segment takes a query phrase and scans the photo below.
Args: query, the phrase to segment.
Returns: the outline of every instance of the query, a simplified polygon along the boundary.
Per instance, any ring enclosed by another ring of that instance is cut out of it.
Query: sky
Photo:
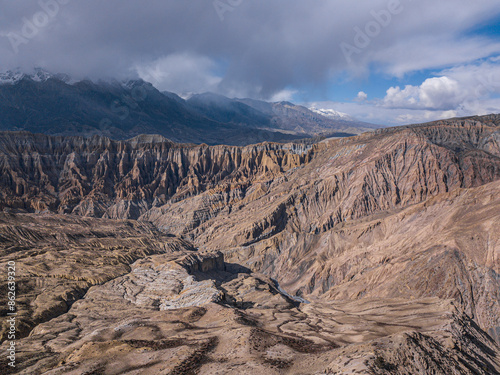
[[[355,0],[151,0],[145,1],[119,0],[58,0],[22,1],[0,0],[0,71],[12,69],[30,70],[39,67],[55,73],[67,73],[75,79],[117,79],[142,78],[162,90],[185,94],[210,91],[231,97],[246,97],[276,101],[286,100],[305,105],[338,110],[364,121],[387,125],[415,123],[450,117],[500,113],[500,5],[498,0],[440,0]]]

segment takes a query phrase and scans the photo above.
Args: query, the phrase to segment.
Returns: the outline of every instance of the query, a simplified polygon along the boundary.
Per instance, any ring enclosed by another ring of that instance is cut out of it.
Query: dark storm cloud
[[[276,1],[271,4],[257,1],[242,1],[235,7],[224,1],[226,8],[218,8],[221,2],[205,1],[151,1],[145,2],[116,0],[79,2],[71,0],[64,4],[49,0],[22,6],[11,1],[2,1],[2,9],[7,10],[3,17],[9,21],[2,24],[2,63],[8,67],[36,65],[77,75],[101,76],[114,75],[129,76],[135,66],[146,65],[171,55],[184,54],[212,59],[216,68],[220,64],[224,78],[220,83],[220,87],[230,90],[238,87],[270,93],[295,82],[311,80],[317,81],[324,78],[326,71],[344,58],[338,56],[338,35],[334,7],[325,2],[320,6],[305,2]],[[37,24],[32,20],[44,8],[60,9],[32,38],[25,38],[22,31],[31,29],[25,24]]]
[[[362,0],[354,2],[319,0],[315,1],[203,0],[180,1],[168,0],[149,0],[145,2],[126,0],[56,0],[24,1],[0,0],[0,69],[39,66],[55,72],[66,72],[78,78],[129,77],[138,74],[152,81],[162,89],[177,91],[200,91],[209,90],[236,95],[269,96],[287,88],[307,85],[320,87],[336,74],[346,71],[362,74],[369,65],[377,62],[386,66],[386,71],[404,75],[408,58],[403,46],[404,39],[412,35],[415,47],[431,42],[436,34],[442,35],[441,45],[450,44],[445,32],[456,33],[458,20],[462,28],[474,25],[487,12],[493,12],[497,5],[496,0],[485,0],[478,6],[462,0],[446,1],[448,17],[436,20],[435,11],[444,7],[425,0],[418,3],[407,0]],[[363,47],[356,43],[356,26],[361,29],[374,20],[373,12],[385,12],[391,3],[403,11],[391,15],[387,25],[383,25]],[[347,59],[340,45],[344,42],[356,49]],[[471,45],[468,50],[458,51],[474,56],[479,54]],[[392,54],[389,59],[383,52],[390,49]]]

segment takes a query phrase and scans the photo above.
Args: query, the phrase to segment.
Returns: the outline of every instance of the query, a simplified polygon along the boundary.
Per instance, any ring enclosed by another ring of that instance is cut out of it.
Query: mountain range
[[[375,125],[357,121],[350,118],[336,118],[328,117],[302,106],[286,102],[270,103],[263,101],[247,99],[231,99],[212,93],[194,95],[186,100],[173,93],[159,91],[151,84],[141,80],[117,81],[74,81],[66,75],[53,75],[38,68],[32,75],[11,71],[0,74],[0,130],[21,130],[52,135],[103,135],[118,140],[131,138],[143,134],[159,134],[175,142],[239,145],[253,144],[265,141],[288,141],[319,136],[328,137],[340,137],[353,135],[379,127]]]

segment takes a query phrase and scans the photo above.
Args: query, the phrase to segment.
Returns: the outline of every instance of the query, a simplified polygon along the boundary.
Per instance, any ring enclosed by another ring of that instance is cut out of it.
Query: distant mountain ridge
[[[141,134],[159,134],[175,142],[239,145],[245,145],[267,141],[284,142],[318,136],[349,136],[373,129],[373,125],[350,120],[332,119],[311,111],[305,107],[286,102],[272,103],[250,99],[231,99],[211,93],[193,95],[186,100],[173,93],[159,91],[151,84],[142,80],[114,81],[75,81],[63,74],[52,74],[41,69],[36,69],[33,73],[27,74],[17,70],[0,73],[0,130],[21,130],[52,135],[80,135],[84,136],[103,135],[118,140],[131,138]]]
[[[354,119],[347,115],[343,116],[333,117],[325,115],[316,110],[284,101],[280,102],[272,103],[250,99],[236,99],[239,101],[270,115],[272,124],[279,129],[318,135],[331,135],[333,130],[350,133],[357,134],[379,128],[380,126],[359,121]],[[329,114],[328,110],[320,110],[325,112]]]
[[[24,79],[30,79],[36,82],[42,82],[46,81],[51,78],[59,79],[67,83],[72,83],[77,82],[72,80],[70,76],[66,74],[53,74],[41,68],[34,68],[32,72],[26,73],[20,70],[21,69],[9,70],[4,72],[0,72],[0,84],[15,84]]]
[[[308,108],[313,112],[317,113],[323,116],[336,119],[340,119],[348,121],[355,121],[355,120],[351,118],[348,114],[344,113],[331,109],[324,109],[313,107]]]

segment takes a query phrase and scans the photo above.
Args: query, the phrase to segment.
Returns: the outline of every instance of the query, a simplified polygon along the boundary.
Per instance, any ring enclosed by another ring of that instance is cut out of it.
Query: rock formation
[[[0,262],[17,261],[20,334],[19,374],[66,374],[195,374],[349,374],[497,374],[500,368],[500,115],[492,115],[379,130],[346,139],[329,139],[316,143],[267,143],[243,147],[176,144],[158,136],[142,136],[123,142],[105,138],[57,137],[9,132],[0,134]]]

